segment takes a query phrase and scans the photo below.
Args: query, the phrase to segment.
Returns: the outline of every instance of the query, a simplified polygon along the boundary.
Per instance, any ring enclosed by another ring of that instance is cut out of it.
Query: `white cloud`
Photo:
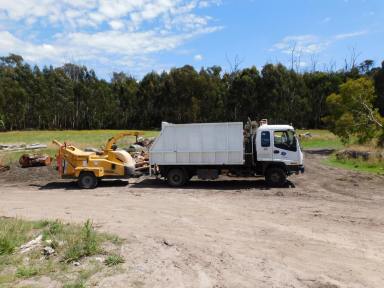
[[[123,65],[134,67],[136,64],[132,59],[147,57],[156,52],[173,50],[182,45],[187,41],[197,36],[214,32],[223,28],[211,24],[212,18],[207,15],[202,15],[201,11],[197,14],[195,10],[221,4],[221,0],[84,0],[80,1],[70,0],[20,0],[16,1],[0,0],[0,28],[0,50],[0,54],[17,53],[21,55],[28,61],[32,61],[38,64],[46,61],[50,64],[61,64],[64,59],[89,60],[101,63],[101,59],[109,59],[117,64],[120,59]],[[30,34],[40,36],[28,41]],[[14,27],[24,27],[19,29]],[[44,31],[48,27],[52,28]]]
[[[118,20],[113,20],[108,23],[112,29],[116,30],[120,30],[121,29],[125,27],[123,26],[125,26],[123,22]]]
[[[286,54],[290,54],[293,52],[296,54],[315,54],[320,52],[324,50],[334,42],[341,41],[350,38],[361,36],[366,34],[369,32],[365,31],[359,31],[341,34],[337,34],[327,38],[323,38],[313,34],[304,35],[286,36],[280,41],[273,45],[270,51],[279,51]]]
[[[331,21],[331,18],[329,17],[324,17],[326,18],[322,19],[321,23],[327,23]]]
[[[62,60],[63,49],[49,44],[42,44],[36,45],[19,39],[14,36],[10,33],[6,31],[0,31],[0,50],[3,54],[8,53],[15,53],[20,54],[30,61],[36,62],[40,60],[49,59],[56,59],[61,62]]]
[[[319,37],[315,35],[298,35],[294,36],[288,36],[284,37],[281,41],[273,45],[273,47],[269,50],[274,51],[280,51],[286,54],[291,54],[293,50],[295,53],[312,54],[317,53],[325,49],[325,48],[329,43],[326,41],[321,41]]]
[[[202,61],[203,59],[203,55],[199,54],[197,54],[194,56],[194,60],[197,61]]]
[[[334,36],[334,39],[339,40],[340,40],[356,37],[364,35],[368,33],[368,31],[364,30],[363,31],[349,32],[351,33],[338,34]]]
[[[217,5],[217,6],[222,4],[222,1],[220,0],[211,0],[209,1],[201,1],[199,2],[199,6],[200,8],[204,8],[209,7],[213,5]]]

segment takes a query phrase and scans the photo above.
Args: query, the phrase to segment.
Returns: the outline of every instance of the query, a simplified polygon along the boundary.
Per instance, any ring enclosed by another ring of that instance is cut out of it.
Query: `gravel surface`
[[[97,279],[97,274],[92,281],[98,281],[98,287],[273,287],[337,288],[342,287],[384,287],[384,177],[360,173],[324,166],[321,162],[323,156],[306,154],[306,174],[290,177],[291,181],[286,188],[268,189],[262,179],[255,180],[245,179],[236,180],[225,178],[210,182],[194,180],[182,189],[172,189],[160,180],[150,179],[137,179],[130,181],[105,181],[95,190],[79,190],[74,182],[57,180],[56,171],[48,167],[32,168],[26,170],[14,169],[0,175],[0,216],[24,217],[28,219],[59,219],[72,222],[80,222],[92,218],[97,229],[118,234],[127,240],[121,251],[126,261],[114,276]]]

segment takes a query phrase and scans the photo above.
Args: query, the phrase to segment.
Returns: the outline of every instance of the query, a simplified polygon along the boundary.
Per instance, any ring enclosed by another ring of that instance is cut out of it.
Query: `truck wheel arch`
[[[279,168],[284,170],[287,175],[288,173],[288,171],[285,163],[281,162],[265,162],[263,165],[263,169],[262,171],[264,176],[266,172],[269,169],[275,168]]]

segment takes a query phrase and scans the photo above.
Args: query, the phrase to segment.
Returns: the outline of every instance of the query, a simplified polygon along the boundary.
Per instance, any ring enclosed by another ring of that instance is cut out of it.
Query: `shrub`
[[[27,222],[17,219],[12,219],[0,218],[0,255],[8,255],[14,252],[16,248],[28,241],[30,237],[31,231],[33,227],[32,223]]]
[[[125,262],[124,258],[120,255],[111,255],[109,256],[108,256],[106,260],[104,262],[106,265],[110,267],[113,266],[120,264]]]
[[[72,238],[68,239],[68,248],[64,256],[63,261],[68,262],[76,261],[83,257],[87,256],[91,256],[97,254],[101,251],[100,244],[100,240],[98,239],[90,220],[87,220],[82,229],[80,235],[74,235]]]
[[[37,268],[33,267],[22,266],[18,268],[16,272],[16,276],[20,278],[29,278],[37,275],[38,273],[38,272]]]
[[[80,281],[78,282],[66,284],[62,287],[65,288],[84,288],[86,287],[84,283],[85,282]]]

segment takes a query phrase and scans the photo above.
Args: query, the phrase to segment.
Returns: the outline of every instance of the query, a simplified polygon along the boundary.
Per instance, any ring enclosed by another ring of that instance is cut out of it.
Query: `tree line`
[[[218,66],[202,68],[198,71],[188,65],[162,73],[150,72],[140,80],[122,72],[114,73],[110,80],[99,79],[93,70],[83,66],[72,64],[66,64],[61,67],[45,67],[41,69],[37,66],[32,67],[18,55],[11,54],[0,58],[0,128],[4,130],[45,129],[144,129],[160,128],[161,121],[176,123],[203,122],[244,121],[249,117],[253,119],[268,118],[270,123],[291,123],[298,128],[324,128],[323,119],[329,114],[326,98],[333,93],[338,93],[340,85],[351,79],[368,78],[373,82],[376,95],[374,106],[384,116],[384,62],[377,68],[370,59],[350,68],[337,71],[315,71],[301,72],[290,69],[281,64],[267,64],[260,70],[254,67],[225,72]]]

